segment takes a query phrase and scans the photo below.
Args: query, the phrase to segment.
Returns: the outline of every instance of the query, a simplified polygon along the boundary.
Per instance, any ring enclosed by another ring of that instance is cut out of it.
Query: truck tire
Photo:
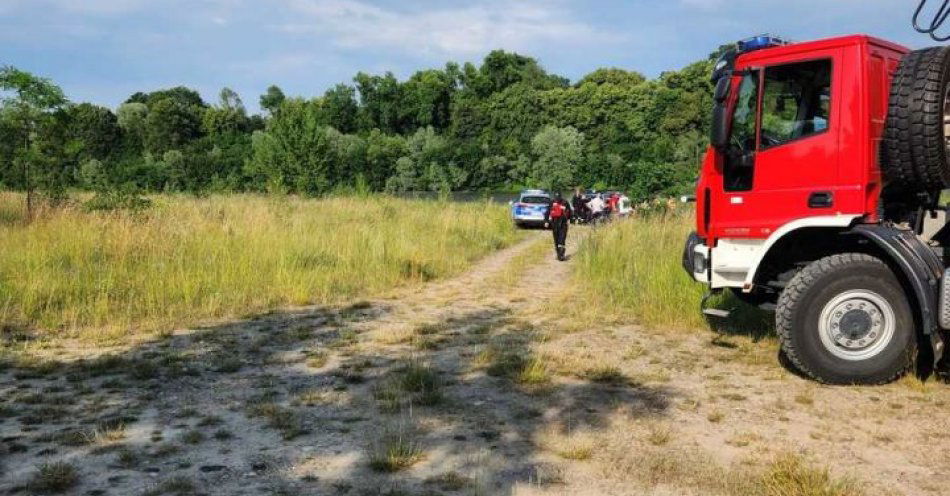
[[[892,79],[888,111],[881,150],[881,169],[888,186],[902,191],[928,192],[950,187],[950,165],[947,158],[948,137],[944,127],[945,115],[950,118],[950,47],[934,47],[911,52],[902,59]]]
[[[909,303],[900,282],[887,265],[879,259],[865,254],[845,253],[825,257],[808,265],[794,277],[779,298],[776,311],[776,328],[783,352],[795,367],[817,381],[830,384],[880,384],[892,381],[911,368],[916,352],[916,330]]]

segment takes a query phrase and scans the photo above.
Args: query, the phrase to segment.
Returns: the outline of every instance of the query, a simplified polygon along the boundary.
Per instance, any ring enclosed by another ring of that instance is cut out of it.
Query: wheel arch
[[[831,218],[808,218],[808,222],[792,223],[776,231],[768,240],[761,251],[759,258],[747,275],[744,289],[750,290],[757,284],[764,284],[777,273],[794,268],[795,265],[807,263],[835,253],[852,252],[865,253],[879,258],[889,266],[904,287],[918,327],[924,334],[932,335],[937,327],[937,290],[943,270],[942,265],[935,253],[912,232],[878,224],[854,224],[858,217],[836,216]]]
[[[751,291],[755,284],[763,284],[772,274],[769,268],[779,265],[791,265],[797,261],[788,257],[789,249],[794,249],[801,252],[806,252],[811,256],[819,254],[813,241],[827,239],[834,235],[848,230],[860,217],[859,215],[834,215],[809,217],[795,220],[782,226],[771,234],[762,246],[746,275],[743,291]]]

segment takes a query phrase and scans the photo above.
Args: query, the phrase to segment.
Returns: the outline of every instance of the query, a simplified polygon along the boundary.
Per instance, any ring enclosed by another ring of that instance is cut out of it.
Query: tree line
[[[498,50],[487,55],[480,65],[448,63],[441,69],[420,70],[402,82],[390,73],[379,75],[358,73],[349,84],[336,85],[317,98],[288,97],[275,85],[260,96],[261,115],[248,113],[239,95],[225,87],[216,102],[205,102],[197,91],[183,87],[133,94],[115,110],[88,103],[71,103],[53,82],[9,66],[0,69],[0,187],[31,192],[38,189],[54,200],[77,188],[107,193],[118,191],[262,191],[320,195],[343,188],[388,192],[516,189],[522,187],[566,188],[576,186],[626,189],[635,200],[684,191],[690,186],[706,143],[711,97],[709,78],[714,56],[650,80],[637,72],[611,68],[598,69],[573,84],[566,78],[547,72],[534,58]]]

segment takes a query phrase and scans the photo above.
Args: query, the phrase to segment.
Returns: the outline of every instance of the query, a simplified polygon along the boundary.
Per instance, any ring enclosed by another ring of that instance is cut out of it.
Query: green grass
[[[685,213],[670,213],[626,220],[598,229],[584,241],[575,259],[577,276],[583,278],[588,286],[594,289],[581,307],[590,311],[620,318],[634,316],[639,322],[651,326],[668,326],[686,328],[700,327],[705,323],[699,312],[699,303],[704,291],[703,285],[691,281],[681,266],[681,253],[688,234],[693,229],[692,216]]]
[[[635,320],[644,325],[655,328],[694,329],[708,326],[699,309],[706,286],[691,279],[681,267],[682,251],[688,234],[695,229],[692,211],[673,210],[634,217],[595,230],[582,244],[576,257],[574,277],[579,281],[575,286],[586,288],[581,297],[583,303],[569,307],[575,318],[599,321],[603,319]],[[712,306],[735,310],[732,321],[724,324],[733,332],[748,334],[759,334],[769,326],[770,316],[754,308],[743,305],[727,294],[711,299]]]
[[[393,473],[410,467],[423,459],[425,455],[419,440],[420,434],[414,426],[401,423],[387,424],[378,432],[373,440],[369,450],[369,465],[374,471]]]
[[[288,305],[331,304],[461,272],[476,258],[511,244],[522,236],[511,227],[504,205],[403,200],[382,196],[365,198],[342,197],[319,200],[248,195],[206,197],[154,196],[154,207],[142,213],[89,213],[73,208],[46,212],[31,224],[12,219],[0,222],[0,320],[13,326],[42,329],[47,336],[70,334],[98,338],[114,338],[190,324],[209,319],[235,317]],[[23,200],[17,193],[0,193],[0,211],[14,213]]]

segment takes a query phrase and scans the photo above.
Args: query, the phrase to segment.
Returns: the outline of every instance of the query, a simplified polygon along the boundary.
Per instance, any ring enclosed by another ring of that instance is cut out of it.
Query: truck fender
[[[942,359],[945,344],[937,323],[938,315],[938,294],[941,280],[944,270],[941,262],[936,253],[911,231],[897,229],[889,226],[875,225],[859,225],[847,232],[859,236],[872,242],[890,257],[890,261],[898,267],[913,291],[919,306],[918,311],[923,333],[929,337],[935,366]]]
[[[801,218],[786,224],[771,233],[759,250],[757,255],[751,264],[744,283],[743,289],[746,293],[752,289],[762,263],[768,255],[774,245],[787,236],[808,228],[829,228],[846,229],[853,225],[861,216],[857,215],[826,215]]]

